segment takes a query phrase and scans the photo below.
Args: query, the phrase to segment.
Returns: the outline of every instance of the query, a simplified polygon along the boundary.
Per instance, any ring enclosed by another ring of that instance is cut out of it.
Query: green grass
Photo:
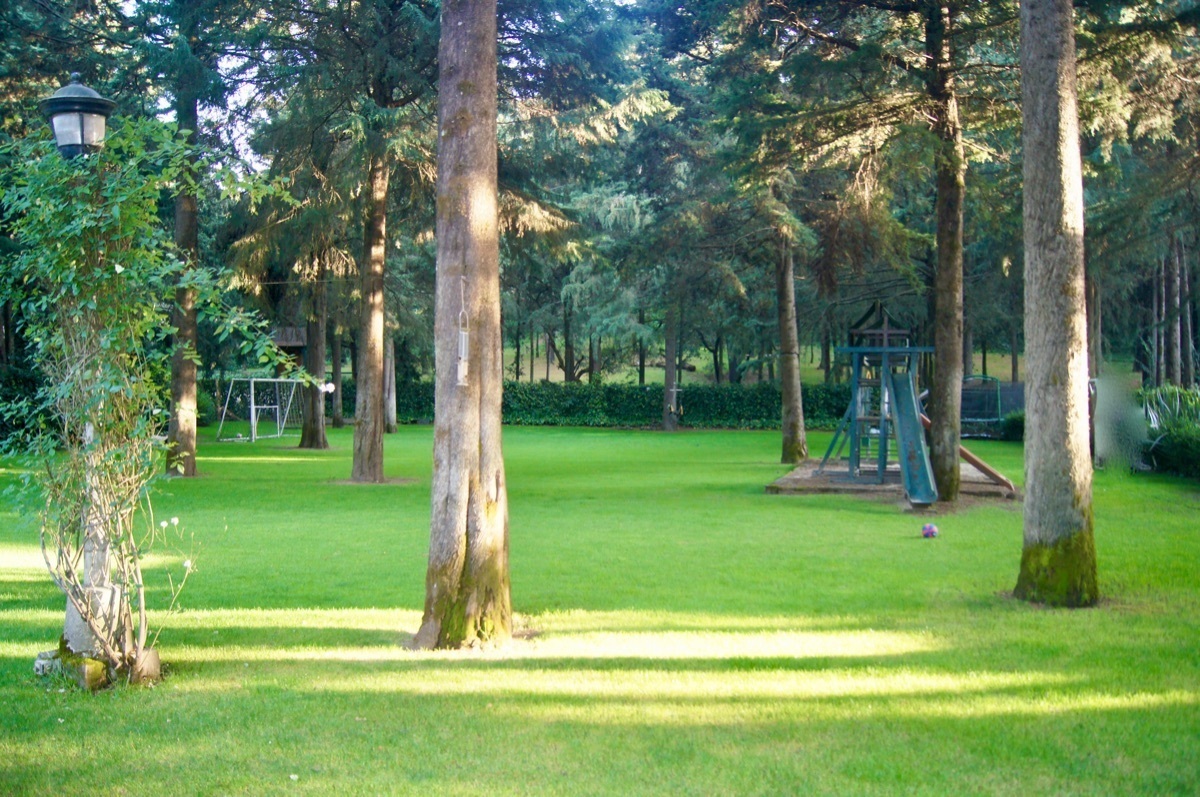
[[[1195,521],[1200,495],[1194,482],[1103,472],[1096,477],[1096,526],[1104,604],[1093,611],[1046,610],[1010,600],[1022,546],[1018,505],[978,505],[937,516],[941,537],[921,540],[923,517],[901,511],[898,501],[768,496],[762,488],[779,475],[777,434],[706,432],[671,434],[515,427],[506,431],[514,602],[524,634],[501,651],[419,654],[402,647],[419,623],[428,530],[431,429],[409,426],[387,440],[387,473],[412,483],[349,486],[349,431],[332,433],[333,452],[296,452],[293,440],[201,445],[199,480],[165,482],[155,504],[159,518],[177,516],[197,541],[195,575],[159,644],[172,675],[153,691],[123,688],[92,696],[32,677],[32,659],[61,632],[62,601],[41,569],[32,530],[10,512],[0,515],[0,794],[74,794],[1194,794],[1200,792],[1200,539]],[[972,443],[976,452],[1020,481],[1021,449],[1008,443]],[[818,455],[829,437],[812,435]]]

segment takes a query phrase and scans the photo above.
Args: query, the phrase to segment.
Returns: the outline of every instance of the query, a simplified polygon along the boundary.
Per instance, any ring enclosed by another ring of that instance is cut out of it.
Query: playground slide
[[[1016,493],[1016,489],[1013,482],[965,447],[960,445],[959,450],[961,458],[972,465],[994,483],[1005,488],[1011,492]],[[920,419],[925,429],[931,428],[932,424],[931,419],[922,413]]]
[[[897,439],[901,472],[905,490],[912,505],[924,506],[934,503],[938,496],[928,452],[925,442],[919,406],[912,372],[888,374],[891,402],[891,413]]]

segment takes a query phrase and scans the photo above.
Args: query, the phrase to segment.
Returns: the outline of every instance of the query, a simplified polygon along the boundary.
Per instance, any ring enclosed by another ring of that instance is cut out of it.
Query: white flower
[[[123,266],[116,264],[114,268],[116,274],[121,274],[125,270]]]
[[[192,569],[192,562],[190,559],[186,559],[183,563],[184,570],[190,572]]]
[[[175,526],[179,526],[179,518],[177,517],[173,517],[170,519],[170,523]]]
[[[165,529],[166,529],[168,525],[168,521],[164,520],[160,522],[160,528]]]

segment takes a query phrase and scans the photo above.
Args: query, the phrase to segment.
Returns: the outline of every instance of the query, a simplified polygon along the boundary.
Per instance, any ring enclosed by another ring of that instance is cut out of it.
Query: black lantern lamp
[[[70,159],[99,150],[103,146],[106,130],[106,121],[115,107],[115,103],[102,97],[95,91],[81,84],[79,73],[73,73],[68,84],[40,103],[43,111],[50,120],[59,150],[63,157]]]

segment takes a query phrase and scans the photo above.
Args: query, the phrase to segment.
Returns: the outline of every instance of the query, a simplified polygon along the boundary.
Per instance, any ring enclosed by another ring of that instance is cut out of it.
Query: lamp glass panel
[[[52,124],[56,140],[59,147],[68,146],[77,146],[83,144],[83,114],[72,112],[55,115],[52,119]]]
[[[102,144],[105,136],[106,120],[104,116],[97,114],[89,114],[85,113],[80,115],[82,123],[82,143],[86,146],[97,146]]]

